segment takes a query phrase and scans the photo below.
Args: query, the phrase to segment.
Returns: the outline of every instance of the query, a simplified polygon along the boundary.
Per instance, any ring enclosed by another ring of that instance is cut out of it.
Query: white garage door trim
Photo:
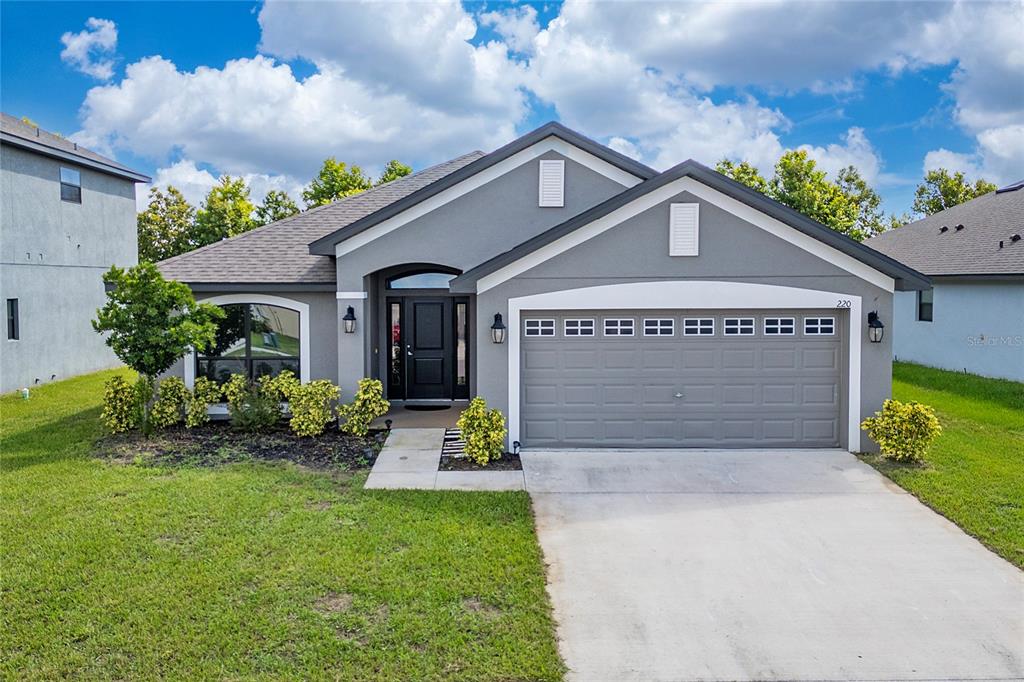
[[[509,299],[508,407],[510,441],[520,441],[521,338],[521,311],[533,310],[672,309],[779,309],[830,308],[849,311],[848,340],[848,375],[847,379],[848,423],[847,449],[853,453],[859,450],[861,350],[861,297],[846,294],[773,285],[716,281],[655,281],[588,287],[513,298]]]

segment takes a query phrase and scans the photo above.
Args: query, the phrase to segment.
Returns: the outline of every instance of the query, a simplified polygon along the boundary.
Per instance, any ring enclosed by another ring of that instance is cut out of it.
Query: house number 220
[[[836,308],[851,308],[851,300],[847,299],[839,299],[836,304]]]

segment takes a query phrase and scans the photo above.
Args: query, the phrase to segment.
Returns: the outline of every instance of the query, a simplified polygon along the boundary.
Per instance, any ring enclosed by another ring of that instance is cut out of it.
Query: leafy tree
[[[855,167],[851,165],[839,171],[837,184],[841,191],[852,201],[857,211],[857,218],[850,235],[859,241],[883,232],[899,219],[892,215],[888,220],[881,209],[881,197],[866,182]]]
[[[196,216],[197,247],[217,242],[224,238],[238,235],[248,231],[257,226],[252,216],[255,208],[249,197],[250,191],[243,179],[224,175],[218,184],[211,189]]]
[[[972,186],[961,172],[950,173],[945,167],[926,172],[924,180],[916,189],[913,207],[914,212],[923,216],[931,215],[996,190],[996,185],[983,179],[978,179]]]
[[[195,210],[187,201],[178,189],[172,186],[167,186],[166,193],[158,187],[151,187],[149,194],[149,206],[137,216],[138,252],[140,262],[157,262],[188,251],[196,247],[194,230]]]
[[[391,160],[386,165],[381,175],[374,185],[380,185],[406,176],[412,173],[412,168],[396,160]]]
[[[759,172],[757,168],[745,161],[743,161],[737,164],[727,159],[723,159],[716,165],[716,171],[756,190],[763,194],[768,195],[768,182]]]
[[[339,199],[359,193],[372,187],[372,182],[357,165],[348,166],[343,162],[337,161],[333,156],[325,160],[321,169],[311,182],[309,187],[303,191],[303,198],[307,208],[328,204]]]
[[[271,189],[266,195],[261,205],[255,209],[256,216],[255,221],[257,225],[263,225],[283,219],[299,213],[299,208],[286,192]]]
[[[105,273],[103,279],[108,288],[106,305],[98,311],[92,326],[99,333],[107,333],[106,343],[125,364],[138,372],[146,386],[142,423],[144,432],[149,433],[151,429],[150,416],[155,399],[156,378],[167,370],[193,347],[204,351],[215,342],[218,321],[224,314],[218,306],[196,302],[187,285],[174,281],[166,281],[153,263],[143,263],[128,269],[122,269],[115,266]]]
[[[827,179],[825,172],[817,169],[815,161],[803,150],[791,150],[784,153],[775,166],[775,174],[769,183],[770,196],[807,216],[844,234],[851,234],[857,217],[857,209],[851,200],[838,186]]]

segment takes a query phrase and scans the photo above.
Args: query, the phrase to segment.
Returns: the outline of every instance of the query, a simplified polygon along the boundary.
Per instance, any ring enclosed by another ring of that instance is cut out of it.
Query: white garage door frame
[[[833,309],[849,311],[847,358],[847,393],[848,415],[847,449],[852,452],[859,451],[861,413],[860,405],[861,351],[861,297],[847,294],[774,285],[721,281],[687,281],[637,282],[579,288],[512,298],[508,302],[508,337],[509,343],[508,366],[509,441],[520,441],[521,341],[521,316],[523,310],[696,309]]]

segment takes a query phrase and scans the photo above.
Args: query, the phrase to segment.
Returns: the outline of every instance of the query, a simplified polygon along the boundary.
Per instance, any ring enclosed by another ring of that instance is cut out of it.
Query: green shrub
[[[370,423],[375,419],[386,414],[390,407],[390,403],[383,396],[383,387],[381,382],[375,379],[365,378],[359,381],[356,395],[351,403],[338,407],[338,416],[344,421],[340,427],[342,431],[357,436],[366,436]]]
[[[290,370],[284,370],[277,375],[273,377],[266,375],[259,377],[258,384],[260,389],[264,394],[281,402],[289,401],[293,391],[301,385],[300,382]]]
[[[138,428],[142,422],[143,405],[137,385],[130,384],[123,378],[119,376],[113,376],[105,385],[103,408],[101,415],[102,421],[112,433],[121,433]]]
[[[166,428],[180,422],[185,409],[191,397],[189,392],[182,379],[175,376],[170,376],[159,382],[157,399],[153,405],[150,416],[152,425],[158,428]]]
[[[492,460],[500,459],[504,452],[504,443],[506,432],[504,415],[496,409],[488,409],[484,398],[476,397],[460,415],[457,424],[465,444],[465,454],[482,467]]]
[[[229,408],[233,406],[238,407],[245,397],[249,389],[249,382],[246,376],[241,374],[232,374],[227,382],[224,383],[222,389],[229,406]]]
[[[340,389],[329,380],[315,380],[293,389],[289,400],[289,407],[292,416],[289,423],[293,432],[300,437],[307,436],[316,436],[322,434],[326,426],[333,419],[333,407],[332,403],[340,397]]]
[[[209,422],[210,418],[207,409],[208,405],[219,402],[223,393],[222,387],[216,382],[204,377],[197,377],[194,387],[188,403],[186,419],[186,427],[193,428]]]
[[[882,410],[862,422],[861,426],[879,446],[883,455],[900,462],[918,462],[923,460],[931,444],[942,431],[940,423],[931,407],[917,402],[905,402],[889,399],[884,402]]]
[[[256,432],[268,430],[278,423],[282,415],[279,401],[261,392],[258,386],[245,381],[243,376],[243,383],[236,382],[232,387],[232,398],[229,398],[229,411],[232,426],[237,429]],[[232,375],[231,380],[242,375]]]

